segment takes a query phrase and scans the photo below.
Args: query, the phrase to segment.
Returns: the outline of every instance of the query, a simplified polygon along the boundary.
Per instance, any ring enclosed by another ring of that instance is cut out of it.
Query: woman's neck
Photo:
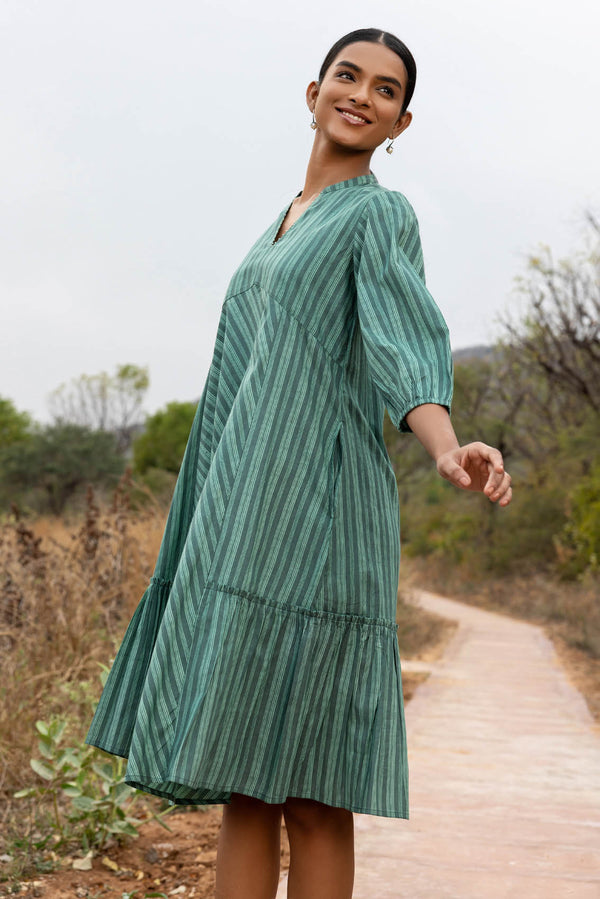
[[[324,146],[318,139],[318,135],[316,135],[307,168],[301,201],[306,202],[313,198],[327,186],[334,183],[370,173],[370,164],[373,151],[366,151],[362,153],[350,153],[333,152],[331,146]]]

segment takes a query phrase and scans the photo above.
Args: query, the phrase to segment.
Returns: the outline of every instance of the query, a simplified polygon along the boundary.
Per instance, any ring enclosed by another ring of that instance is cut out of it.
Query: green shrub
[[[52,809],[52,829],[55,837],[54,848],[76,844],[86,852],[92,849],[101,849],[110,838],[120,841],[128,837],[137,837],[140,820],[132,815],[141,794],[123,782],[125,760],[107,755],[94,747],[83,745],[64,745],[69,722],[64,719],[54,719],[49,722],[38,720],[36,724],[39,757],[30,759],[31,767],[41,781],[37,784],[18,791],[14,797],[19,799],[33,798],[44,804],[50,804]]]
[[[197,406],[194,402],[169,402],[167,406],[147,418],[144,431],[134,442],[133,449],[135,471],[141,475],[151,468],[161,469],[178,474]]]
[[[568,503],[568,519],[556,541],[556,546],[561,574],[565,577],[577,577],[587,571],[596,572],[600,571],[600,465],[596,464],[588,476],[581,479],[570,493]]]

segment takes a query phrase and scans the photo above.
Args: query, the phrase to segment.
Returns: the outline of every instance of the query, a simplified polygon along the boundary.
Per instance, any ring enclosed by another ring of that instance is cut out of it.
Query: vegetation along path
[[[411,801],[410,822],[355,814],[357,855],[354,898],[467,899],[506,899],[516,897],[531,899],[597,899],[600,895],[600,732],[579,692],[570,684],[547,637],[537,626],[419,591],[417,601],[428,610],[457,620],[459,625],[441,660],[430,666],[431,672],[407,707]]]

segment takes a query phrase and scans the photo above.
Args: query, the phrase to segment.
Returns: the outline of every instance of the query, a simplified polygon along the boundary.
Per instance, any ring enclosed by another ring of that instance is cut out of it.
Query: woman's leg
[[[243,794],[232,793],[230,804],[224,805],[222,822],[218,840],[216,874],[216,899],[275,899],[278,886],[280,869],[280,840],[282,805],[270,804]]]
[[[288,797],[283,805],[283,812],[290,845],[290,867],[288,875],[288,899],[351,899],[354,879],[354,825],[352,812],[346,809],[329,806],[314,800]]]

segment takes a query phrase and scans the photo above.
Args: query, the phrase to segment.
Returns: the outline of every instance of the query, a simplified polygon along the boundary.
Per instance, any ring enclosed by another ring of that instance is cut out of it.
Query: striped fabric
[[[228,803],[233,790],[279,804],[289,796],[306,797],[361,813],[408,818],[408,778],[400,667],[395,618],[400,548],[398,492],[382,434],[384,407],[399,430],[409,430],[404,416],[415,406],[429,401],[451,407],[452,367],[446,324],[425,286],[417,220],[404,196],[381,187],[373,173],[328,185],[286,233],[274,240],[288,207],[256,242],[234,275],[224,298],[213,357],[178,479],[155,572],[124,637],[93,720],[86,742],[128,759],[126,782],[181,804]]]

